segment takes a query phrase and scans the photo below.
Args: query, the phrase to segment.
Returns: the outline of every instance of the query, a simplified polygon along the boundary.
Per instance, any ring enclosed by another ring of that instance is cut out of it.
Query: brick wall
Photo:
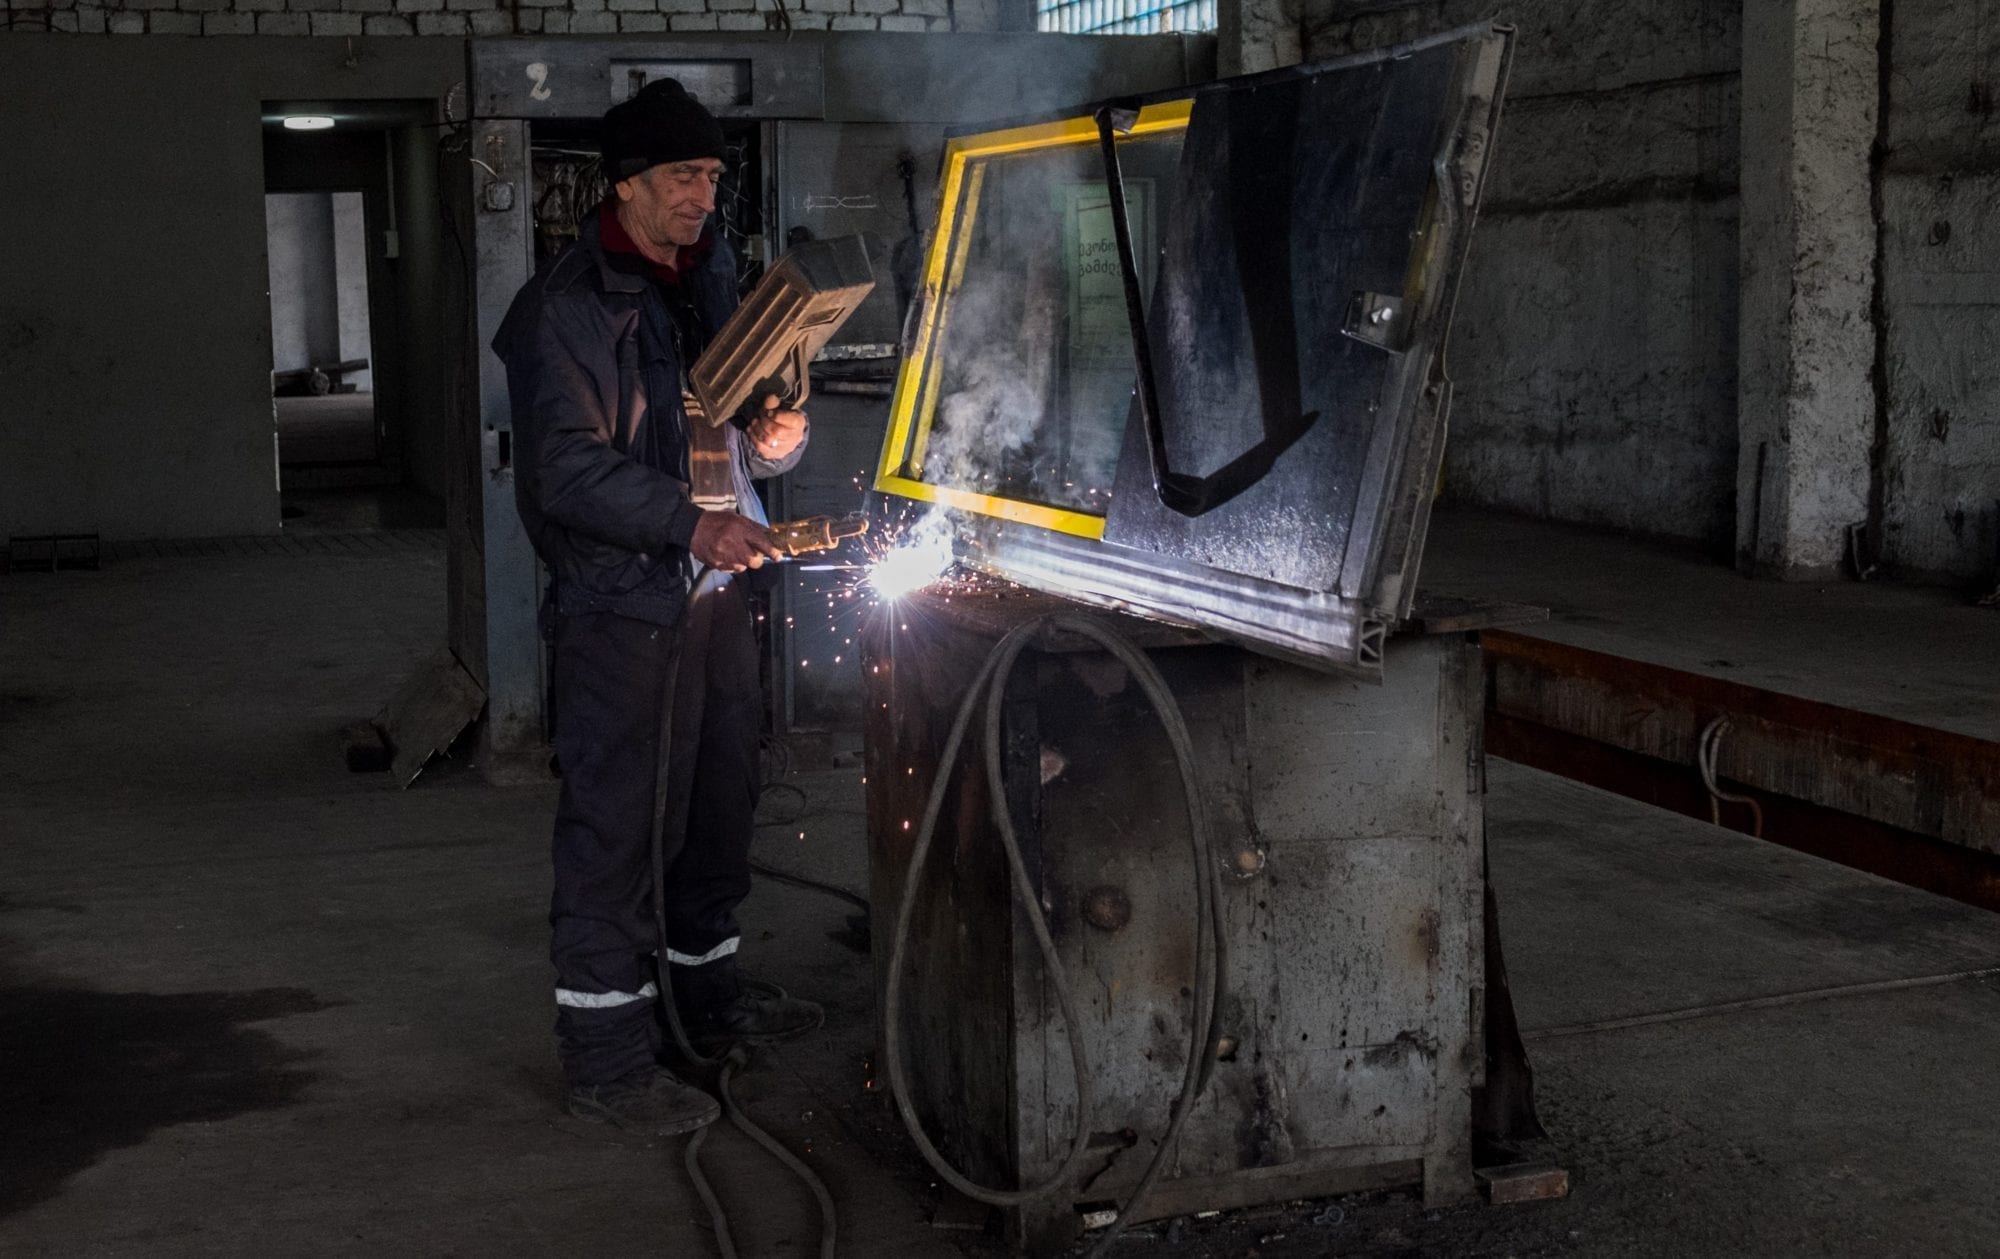
[[[921,31],[953,29],[953,0],[781,0],[736,0],[0,0],[0,25],[13,29],[98,34],[333,36],[566,34],[593,35],[679,31],[848,30]]]

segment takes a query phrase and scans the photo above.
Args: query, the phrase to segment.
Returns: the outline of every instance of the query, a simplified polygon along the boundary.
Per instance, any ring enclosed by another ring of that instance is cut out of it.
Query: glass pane
[[[1097,143],[1069,143],[972,161],[965,175],[966,209],[961,216],[933,360],[937,389],[926,399],[911,452],[910,472],[929,484],[1102,516],[1108,506],[1134,387],[1133,354],[1109,197]],[[1143,292],[1150,294],[1182,133],[1174,129],[1121,140],[1121,164]]]

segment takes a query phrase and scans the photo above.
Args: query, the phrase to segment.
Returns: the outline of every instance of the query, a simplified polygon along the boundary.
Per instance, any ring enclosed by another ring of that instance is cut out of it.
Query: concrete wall
[[[1731,0],[1650,0],[1614,5],[1591,0],[1475,0],[1360,6],[1335,0],[1306,0],[1300,19],[1302,55],[1311,60],[1393,43],[1468,22],[1500,19],[1518,27],[1517,50],[1497,154],[1453,332],[1451,367],[1457,387],[1445,473],[1445,493],[1454,500],[1727,548],[1733,519],[1736,448],[1738,5]],[[1251,33],[1269,45],[1285,39],[1259,26]]]
[[[1880,190],[1883,285],[1883,390],[1878,473],[1881,558],[1902,572],[1992,584],[2000,541],[2000,291],[2000,14],[2000,0],[1915,3],[1897,0],[1889,33],[1889,121]]]
[[[1446,475],[1447,495],[1462,501],[1699,542],[1765,573],[1819,578],[1842,571],[1845,526],[1867,520],[1874,560],[1904,577],[1992,584],[2000,561],[2000,214],[2000,0],[1788,3],[1747,10],[1764,25],[1746,32],[1742,0],[1648,0],[1615,6],[1588,0],[1240,0],[1225,12],[1221,62],[1248,69],[1374,47],[1474,20],[1509,20],[1519,31],[1509,107],[1454,334],[1453,371],[1459,387]],[[1745,39],[1756,52],[1756,111],[1745,112]],[[1758,221],[1742,221],[1752,183]]]
[[[782,8],[768,0],[0,0],[11,28],[92,34],[337,36],[341,37],[655,33],[670,31],[861,30],[916,31],[950,29],[970,30],[1019,29],[1002,24],[1012,12],[1002,0],[786,0]]]
[[[361,193],[341,192],[330,195],[334,252],[334,294],[337,338],[336,351],[340,360],[369,360],[371,353],[367,230]],[[363,393],[372,389],[372,369],[353,373],[344,378]]]
[[[0,292],[0,534],[79,530],[117,538],[272,533],[280,527],[269,381],[272,350],[266,291],[262,101],[286,99],[440,98],[463,74],[462,40],[370,40],[345,41],[89,40],[15,33],[0,37],[0,133],[6,137],[8,177],[1,181]],[[89,154],[116,151],[115,178]]]
[[[270,289],[272,368],[284,372],[335,359],[339,350],[339,326],[335,301],[336,271],[332,197],[324,193],[274,193],[266,197],[267,252]]]
[[[282,371],[343,360],[368,359],[370,352],[369,297],[362,193],[338,193],[273,193],[266,200],[273,368]],[[349,372],[342,379],[364,393],[372,388],[371,371]]]

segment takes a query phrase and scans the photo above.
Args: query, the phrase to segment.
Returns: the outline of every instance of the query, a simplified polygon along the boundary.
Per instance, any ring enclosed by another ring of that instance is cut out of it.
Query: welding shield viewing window
[[[898,394],[884,470],[906,495],[1093,537],[1099,536],[1114,484],[1135,380],[1133,342],[1096,122],[1082,118],[955,140],[949,152],[945,205],[955,218],[948,249],[933,248],[926,289],[943,297],[926,305],[919,334],[926,351],[907,360]],[[1156,275],[1161,197],[1172,185],[1188,113],[1185,101],[1152,109],[1120,140],[1128,223],[1138,245],[1141,283],[1149,291]]]
[[[1510,32],[1486,25],[1375,53],[1253,76],[949,141],[917,326],[902,368],[875,488],[951,509],[962,558],[1024,584],[1219,631],[1249,645],[1336,668],[1375,669],[1387,625],[1407,614],[1441,456],[1450,385],[1442,370],[1444,337],[1499,114]],[[1121,223],[1111,188],[1123,188]]]

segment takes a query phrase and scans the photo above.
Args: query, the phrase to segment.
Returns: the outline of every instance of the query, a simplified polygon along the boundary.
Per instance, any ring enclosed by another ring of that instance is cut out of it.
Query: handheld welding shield
[[[714,427],[734,417],[745,405],[774,393],[789,407],[801,406],[810,394],[810,363],[875,286],[872,265],[863,237],[856,235],[800,243],[773,265],[701,354],[689,375],[689,385],[705,422]]]
[[[862,236],[801,242],[771,267],[703,351],[689,373],[685,401],[689,424],[691,497],[706,510],[736,510],[737,504],[730,452],[723,425],[772,393],[788,408],[799,408],[810,394],[810,363],[874,287],[872,267]]]

